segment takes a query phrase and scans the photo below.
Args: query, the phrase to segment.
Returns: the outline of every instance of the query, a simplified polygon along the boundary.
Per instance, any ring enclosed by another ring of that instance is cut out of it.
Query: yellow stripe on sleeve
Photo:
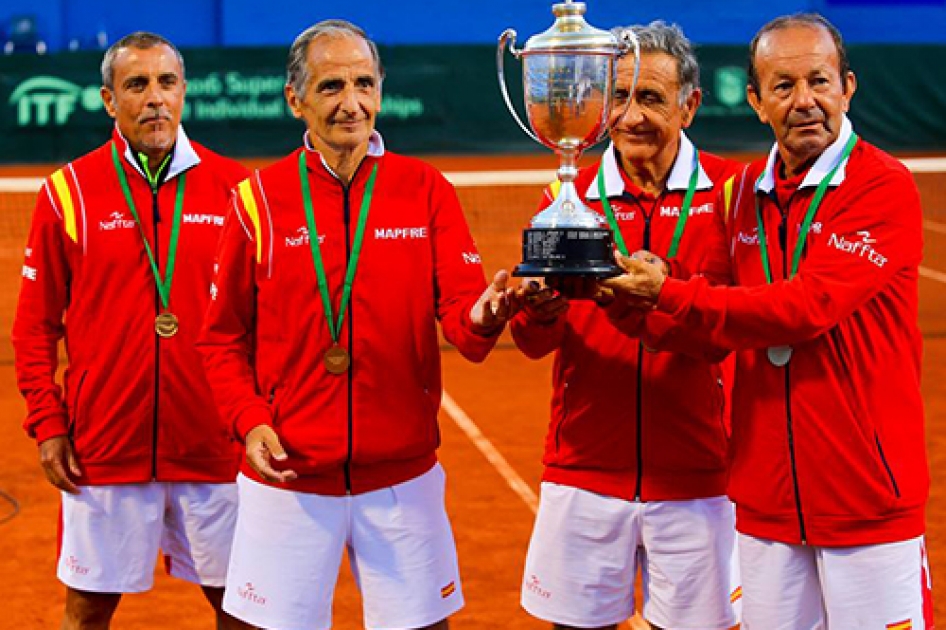
[[[63,168],[52,174],[51,179],[62,207],[63,218],[66,233],[73,242],[77,242],[77,235],[75,211],[74,204],[71,191],[66,180]]]
[[[258,209],[250,180],[246,179],[238,185],[239,193],[245,210],[253,225],[257,251],[257,262],[262,262],[262,242],[260,230],[260,222]]]
[[[724,184],[724,219],[728,222],[731,211],[732,194],[733,190],[735,176],[731,176]]]

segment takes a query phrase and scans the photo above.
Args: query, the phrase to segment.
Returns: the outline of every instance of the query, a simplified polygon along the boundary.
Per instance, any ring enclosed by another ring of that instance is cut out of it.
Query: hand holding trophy
[[[591,27],[584,19],[585,3],[567,0],[551,7],[556,20],[550,29],[529,39],[520,51],[515,48],[516,31],[508,29],[500,35],[497,53],[498,77],[505,103],[518,124],[528,136],[557,153],[561,161],[557,174],[562,186],[558,196],[549,207],[534,217],[523,236],[523,262],[514,269],[513,276],[576,276],[609,277],[621,273],[613,258],[613,237],[605,218],[583,204],[573,182],[578,172],[577,161],[583,151],[606,137],[616,71],[616,60],[634,47],[636,59],[632,94],[637,82],[640,56],[638,39],[628,30],[621,40],[611,33]],[[512,104],[506,86],[504,70],[504,54],[507,43],[513,55],[522,59],[525,106],[531,130],[521,120]]]

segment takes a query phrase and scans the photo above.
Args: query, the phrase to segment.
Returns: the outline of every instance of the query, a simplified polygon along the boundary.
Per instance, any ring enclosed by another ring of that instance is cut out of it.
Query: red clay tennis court
[[[471,365],[450,349],[444,350],[445,403],[440,415],[443,444],[439,454],[448,474],[448,505],[457,539],[467,607],[454,618],[452,626],[459,630],[548,628],[519,609],[518,598],[521,573],[535,508],[550,393],[551,359],[535,362],[522,357],[506,335],[484,365]],[[44,176],[51,168],[0,168],[0,356],[0,406],[4,420],[0,427],[0,490],[19,505],[0,499],[0,627],[32,630],[59,627],[65,591],[55,577],[56,531],[59,498],[40,472],[35,446],[20,429],[25,408],[15,386],[9,336],[33,197],[29,183],[8,178]],[[925,207],[925,259],[921,272],[920,323],[925,342],[923,391],[927,406],[927,430],[933,486],[928,516],[928,534],[934,585],[946,572],[946,398],[946,159],[909,161],[919,184]],[[453,176],[488,273],[518,263],[520,232],[536,205],[543,184],[550,179],[554,162],[552,156],[430,160]],[[159,568],[154,589],[150,593],[125,597],[112,626],[117,629],[162,629],[189,630],[212,628],[212,616],[196,587],[166,577]],[[337,589],[334,627],[343,630],[361,628],[360,601],[347,568]],[[946,615],[946,594],[936,600],[936,615]],[[500,176],[486,171],[525,171]]]

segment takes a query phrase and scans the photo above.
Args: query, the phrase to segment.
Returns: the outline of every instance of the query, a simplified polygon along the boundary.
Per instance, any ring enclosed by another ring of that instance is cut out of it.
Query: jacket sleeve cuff
[[[249,407],[240,413],[235,422],[235,426],[236,434],[242,442],[245,442],[246,435],[254,428],[261,425],[266,425],[273,426],[272,415],[267,405]]]
[[[656,307],[657,310],[673,315],[677,313],[682,309],[686,299],[688,283],[672,278],[667,278],[664,283],[658,296]]]
[[[28,434],[35,439],[38,444],[52,438],[61,436],[68,435],[68,429],[67,418],[64,412],[57,412],[40,419],[30,419],[29,422]]]

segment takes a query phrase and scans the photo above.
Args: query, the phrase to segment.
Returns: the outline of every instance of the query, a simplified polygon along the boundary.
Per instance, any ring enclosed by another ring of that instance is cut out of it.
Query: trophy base
[[[613,260],[613,244],[611,231],[603,228],[530,228],[523,232],[523,262],[514,268],[512,275],[518,277],[577,276],[585,276],[603,278],[620,275],[622,270]]]
[[[512,277],[538,277],[561,276],[580,276],[600,278],[608,278],[620,275],[624,271],[615,264],[579,267],[575,266],[545,266],[523,263],[513,268]]]

